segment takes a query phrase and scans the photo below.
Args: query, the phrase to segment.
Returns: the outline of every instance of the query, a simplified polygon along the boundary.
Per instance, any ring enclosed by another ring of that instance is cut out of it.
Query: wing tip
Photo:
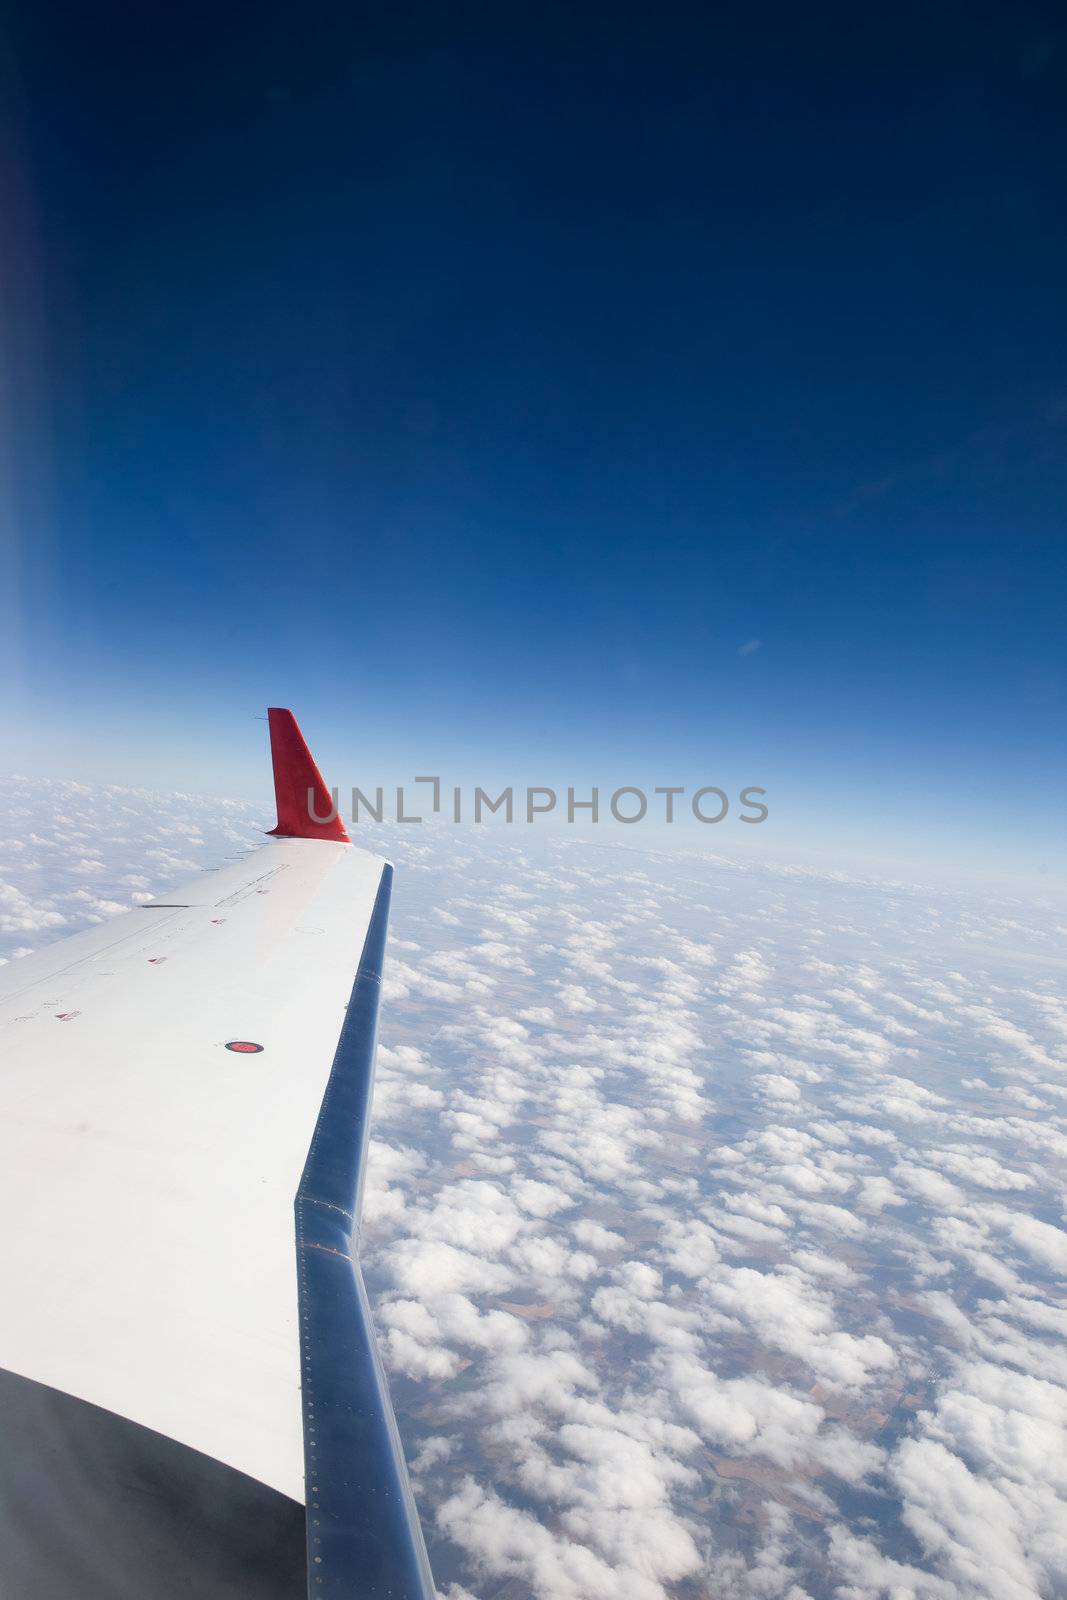
[[[351,842],[331,794],[328,790],[291,710],[287,708],[269,707],[268,716],[278,820],[275,827],[267,831],[271,836],[309,838],[345,843]]]

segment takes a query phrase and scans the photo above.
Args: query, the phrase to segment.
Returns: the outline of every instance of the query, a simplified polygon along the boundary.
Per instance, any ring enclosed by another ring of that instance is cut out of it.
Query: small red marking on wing
[[[251,1041],[243,1040],[236,1040],[226,1043],[225,1048],[236,1053],[259,1053],[263,1051],[264,1047],[260,1044]]]
[[[166,957],[160,957],[156,958],[148,958],[149,964],[163,964],[168,958]]]
[[[56,1013],[56,1019],[64,1021],[71,1020],[81,1014],[79,1011],[75,1010],[67,1013]]]

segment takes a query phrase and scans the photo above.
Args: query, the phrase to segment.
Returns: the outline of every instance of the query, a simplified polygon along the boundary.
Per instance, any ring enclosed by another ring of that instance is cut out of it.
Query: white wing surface
[[[10,1530],[0,1551],[2,1594],[85,1596],[244,1595],[422,1595],[433,1592],[352,1247],[369,1106],[377,996],[392,868],[349,843],[340,824],[303,823],[293,798],[303,788],[317,816],[329,809],[321,780],[288,712],[270,713],[282,837],[131,912],[0,969],[0,1362],[6,1405],[20,1430],[14,1479],[0,1493]],[[206,1534],[198,1508],[236,1482],[249,1528]],[[252,1571],[286,1519],[307,1542],[307,1570],[299,1572],[292,1528],[261,1583]],[[43,1493],[68,1545],[64,1570],[51,1578],[47,1521],[31,1512]],[[163,1534],[151,1506],[162,1497],[167,1506]],[[117,1522],[100,1550],[101,1518]],[[150,1464],[140,1483],[130,1457]]]

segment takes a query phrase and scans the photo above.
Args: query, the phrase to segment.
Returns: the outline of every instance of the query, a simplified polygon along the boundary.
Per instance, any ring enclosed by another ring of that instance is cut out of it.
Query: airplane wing
[[[347,1600],[431,1600],[433,1585],[355,1251],[370,1106],[377,1007],[392,875],[389,863],[350,844],[330,800],[290,711],[269,712],[280,823],[267,844],[130,912],[0,969],[0,1594],[6,1600]]]

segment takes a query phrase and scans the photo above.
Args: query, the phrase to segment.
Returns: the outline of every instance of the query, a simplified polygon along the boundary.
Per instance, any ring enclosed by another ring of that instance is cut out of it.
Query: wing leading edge
[[[153,903],[0,969],[0,1271],[5,1284],[0,1339],[0,1591],[11,1600],[189,1600],[390,1597],[428,1600],[434,1589],[354,1247],[373,1081],[374,1042],[392,874],[389,863],[340,841],[283,835],[218,873],[205,874]]]

